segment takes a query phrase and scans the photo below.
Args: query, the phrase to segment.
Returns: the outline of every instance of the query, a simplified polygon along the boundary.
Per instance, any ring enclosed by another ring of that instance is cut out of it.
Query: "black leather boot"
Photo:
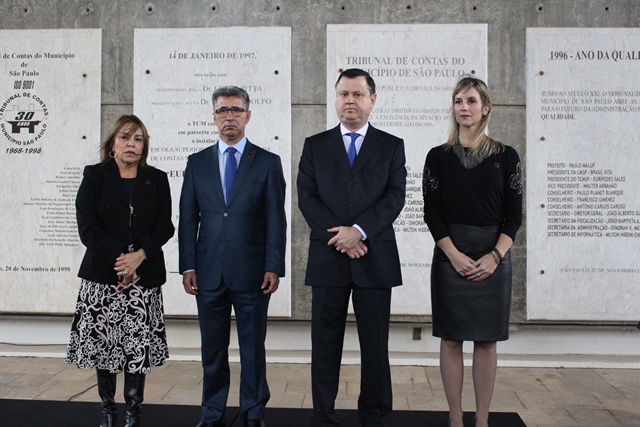
[[[117,410],[114,398],[116,386],[116,381],[117,375],[114,373],[110,373],[108,370],[96,369],[98,389],[99,395],[101,399],[101,409],[102,415],[99,427],[116,427],[117,419]]]
[[[144,399],[145,374],[132,374],[125,372],[124,398],[126,403],[125,418],[125,427],[140,427],[140,419],[141,405]]]

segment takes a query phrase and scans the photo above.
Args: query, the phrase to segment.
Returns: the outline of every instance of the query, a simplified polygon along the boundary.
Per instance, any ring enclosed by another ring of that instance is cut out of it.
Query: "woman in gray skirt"
[[[171,200],[169,184],[165,173],[148,165],[146,161],[149,150],[149,136],[143,123],[135,115],[124,115],[117,120],[101,147],[102,162],[86,167],[76,200],[76,210],[80,239],[87,248],[77,276],[82,278],[65,362],[84,368],[96,369],[99,395],[101,399],[102,415],[100,427],[116,427],[117,416],[115,400],[116,373],[124,371],[125,427],[136,427],[140,425],[140,408],[144,394],[145,376],[152,367],[164,364],[168,356],[161,285],[167,280],[162,246],[173,236],[174,228],[171,219]]]
[[[488,137],[485,132],[491,116],[492,106],[486,84],[475,77],[463,76],[453,90],[450,134],[447,143],[429,150],[423,172],[424,217],[436,243],[431,270],[431,295],[433,318],[433,335],[441,338],[440,355],[440,368],[449,410],[449,426],[463,427],[463,412],[461,402],[463,382],[463,341],[473,341],[473,379],[476,403],[475,427],[488,427],[489,408],[493,393],[497,362],[496,342],[508,339],[512,276],[509,250],[521,225],[523,183],[522,168],[518,154],[514,149]]]

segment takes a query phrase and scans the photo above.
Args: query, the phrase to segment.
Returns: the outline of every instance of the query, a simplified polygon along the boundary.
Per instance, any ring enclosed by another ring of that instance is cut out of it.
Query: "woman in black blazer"
[[[162,246],[173,236],[174,228],[171,219],[171,198],[168,180],[164,172],[147,165],[146,161],[149,150],[149,136],[143,123],[134,115],[123,115],[115,123],[101,147],[101,163],[87,166],[76,199],[77,219],[80,239],[87,248],[77,276],[82,278],[65,362],[83,368],[95,368],[97,372],[98,390],[101,399],[102,415],[101,427],[116,426],[117,414],[114,398],[117,372],[125,371],[124,394],[126,404],[125,427],[139,426],[140,408],[143,398],[145,376],[153,366],[163,365],[168,357],[161,286],[167,280]]]

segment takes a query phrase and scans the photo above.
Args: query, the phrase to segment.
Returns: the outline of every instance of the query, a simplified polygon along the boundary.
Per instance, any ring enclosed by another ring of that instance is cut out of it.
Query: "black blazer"
[[[347,286],[352,282],[361,287],[386,288],[402,285],[400,264],[393,223],[404,206],[406,179],[405,157],[403,140],[385,132],[379,130],[370,125],[353,168],[350,168],[339,126],[306,139],[300,161],[297,182],[299,207],[311,229],[308,262],[305,281],[307,285],[330,287]],[[326,244],[335,234],[326,230],[336,226],[351,226],[358,224],[367,234],[368,253],[363,257],[353,260]]]
[[[129,224],[130,218],[129,200],[115,161],[111,160],[107,162],[85,167],[83,180],[78,191],[76,202],[76,210],[80,239],[87,248],[79,270],[78,276],[84,279],[100,283],[117,284],[117,277],[114,267],[116,258],[127,251],[127,247],[130,242]],[[135,179],[132,204],[134,210],[131,221],[135,249],[144,248],[147,258],[137,270],[140,286],[151,288],[160,286],[166,282],[166,272],[162,246],[174,235],[174,227],[171,220],[171,196],[167,176],[163,171],[151,167],[139,168]]]

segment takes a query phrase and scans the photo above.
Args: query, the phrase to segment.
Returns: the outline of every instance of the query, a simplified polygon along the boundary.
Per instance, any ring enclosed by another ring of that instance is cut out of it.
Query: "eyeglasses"
[[[222,107],[214,111],[215,115],[220,118],[226,118],[228,114],[228,112],[232,112],[233,117],[240,117],[246,111],[244,108],[234,107]]]

